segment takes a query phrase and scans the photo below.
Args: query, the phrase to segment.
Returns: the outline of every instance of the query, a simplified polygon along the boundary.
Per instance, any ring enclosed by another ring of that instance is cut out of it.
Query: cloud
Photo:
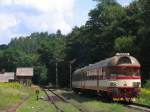
[[[6,42],[7,44],[10,40],[10,37],[20,35],[29,34],[33,32],[48,31],[49,33],[53,33],[57,31],[57,29],[59,29],[65,34],[71,31],[72,26],[71,23],[73,21],[74,11],[74,0],[0,0],[0,32],[2,32],[0,35],[0,44]],[[3,37],[6,36],[5,38]]]
[[[0,36],[0,45],[2,43],[3,44],[7,43],[11,40],[10,35],[13,35],[12,28],[14,30],[17,25],[18,25],[20,21],[18,20],[17,19],[13,14],[5,14],[1,13],[0,16],[0,33],[1,31]]]
[[[16,17],[11,14],[7,15],[9,14],[0,14],[0,31],[4,31],[7,30],[12,27],[16,26],[18,23],[17,19],[16,18]]]
[[[53,15],[52,17],[49,13],[48,15],[46,14],[41,14],[41,15],[37,17],[38,16],[33,16],[29,18],[28,17],[27,25],[30,25],[27,27],[30,27],[32,31],[44,31],[48,30],[52,32],[54,32],[59,29],[61,29],[64,33],[68,33],[71,29],[71,27],[65,20],[63,15],[61,14],[53,14]],[[44,20],[43,22],[43,18],[45,18]],[[29,26],[32,25],[32,27]]]
[[[35,8],[40,11],[47,12],[52,11],[52,12],[57,10],[59,12],[65,12],[67,13],[68,11],[72,11],[74,4],[74,0],[52,0],[54,1],[50,0],[1,0],[1,5],[6,5],[4,6],[13,5],[20,5],[26,7],[31,7]]]
[[[134,0],[118,0],[119,3],[123,6],[127,6]]]

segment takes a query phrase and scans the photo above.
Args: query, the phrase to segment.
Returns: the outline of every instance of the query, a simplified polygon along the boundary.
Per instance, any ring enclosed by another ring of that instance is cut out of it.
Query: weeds
[[[7,87],[19,89],[23,87],[23,85],[20,85],[22,84],[15,82],[11,82],[13,83],[0,83],[0,87]]]

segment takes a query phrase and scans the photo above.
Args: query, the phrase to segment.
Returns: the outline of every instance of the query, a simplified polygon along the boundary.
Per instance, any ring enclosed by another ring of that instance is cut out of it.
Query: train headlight
[[[117,82],[113,81],[114,82],[110,82],[110,86],[112,87],[116,87],[117,86]]]

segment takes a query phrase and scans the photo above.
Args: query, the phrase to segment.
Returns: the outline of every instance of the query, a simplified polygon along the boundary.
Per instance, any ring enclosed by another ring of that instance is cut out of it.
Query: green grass
[[[5,87],[14,88],[18,89],[23,88],[23,85],[20,84],[16,82],[10,83],[6,83],[0,82],[0,87]]]
[[[150,80],[149,80],[145,83],[144,88],[150,89]]]
[[[29,88],[25,87],[18,83],[0,83],[0,112],[4,112],[13,107],[17,105],[18,103],[23,102],[22,106],[21,104],[20,106],[17,110],[17,112],[56,112],[55,108],[47,101],[45,101],[41,99],[37,101],[36,98],[35,89],[36,91],[37,87],[35,88],[33,87]],[[40,92],[40,97],[45,95],[41,90]]]
[[[93,112],[97,111],[102,112],[128,112],[130,111],[135,112],[139,112],[131,109],[129,109],[127,108],[122,105],[114,103],[106,103],[99,100],[97,100],[93,98],[89,97],[88,99],[88,97],[84,97],[84,95],[80,96],[81,95],[75,95],[70,92],[71,93],[67,92],[69,93],[65,92],[67,93],[61,93],[65,96],[67,96],[72,99],[69,100],[72,101],[76,102],[76,101],[81,103],[83,108],[85,108],[85,109],[90,111],[88,112]]]
[[[48,102],[49,101],[45,101],[42,99],[36,100],[36,95],[33,93],[28,100],[27,100],[18,108],[17,112],[56,112],[56,111],[53,105]],[[44,95],[43,91],[40,91],[40,93],[39,97],[45,97],[45,93]]]
[[[96,101],[92,100],[94,101],[85,102],[83,103],[84,105],[92,110],[99,110],[105,112],[129,112],[127,111],[126,111],[125,107],[122,107],[124,106],[117,104],[105,103],[98,101]]]
[[[23,101],[24,103],[18,108],[16,112],[56,112],[56,110],[54,106],[49,102],[46,99],[46,97],[43,91],[42,91],[38,88],[40,91],[39,97],[42,99],[36,100],[36,96],[35,91],[37,88],[28,88],[21,85],[17,83],[0,83],[0,112],[3,111],[1,112],[8,110],[8,109]],[[84,97],[79,95],[71,94],[73,93],[69,91],[65,91],[61,93],[63,95],[72,98],[69,100],[76,103],[78,102],[82,104],[83,108],[85,108],[91,112],[99,111],[100,112],[129,112],[127,111],[137,112],[137,111],[125,108],[125,107],[119,104],[111,103],[106,103],[101,101],[97,101],[96,99],[89,97]],[[140,103],[150,105],[150,90],[146,89],[141,89],[141,94],[140,98],[137,99],[137,102]],[[59,107],[65,111],[63,112],[79,112],[77,111],[79,110],[69,103],[64,103],[59,101],[57,102],[56,102]],[[25,98],[29,98],[28,99],[24,101]]]
[[[140,97],[138,98],[137,98],[136,102],[141,104],[150,105],[150,89],[146,89],[142,88],[140,93]]]
[[[19,84],[15,83],[0,83],[0,101],[1,99],[0,104],[0,111],[5,110],[15,105],[19,102],[24,98],[28,96],[28,94],[24,92],[23,87],[22,89],[21,85],[19,86]],[[19,87],[19,89],[17,88]]]
[[[43,99],[39,99],[37,102],[36,97],[36,95],[35,94],[31,94],[33,95],[22,105],[21,106],[17,111],[18,112],[57,112],[55,108],[50,102],[46,101],[43,100]],[[65,112],[79,112],[78,109],[75,108],[75,107],[68,103],[60,102],[62,101],[59,101],[55,102],[59,108],[60,108]],[[40,90],[40,93],[39,97],[44,97],[44,98],[44,100],[46,96],[45,96],[44,92]]]
[[[81,111],[77,111],[79,110],[72,105],[68,103],[68,104],[62,102],[58,102],[57,105],[63,110],[65,111],[63,112],[79,112]]]

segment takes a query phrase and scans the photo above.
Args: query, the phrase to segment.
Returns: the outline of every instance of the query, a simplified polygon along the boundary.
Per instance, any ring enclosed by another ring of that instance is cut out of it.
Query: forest
[[[51,84],[55,85],[56,71],[56,62],[58,65],[58,85],[64,87],[68,87],[69,85],[70,63],[72,66],[72,72],[76,69],[96,62],[115,55],[118,52],[129,52],[133,56],[137,58],[141,64],[141,74],[143,83],[150,79],[150,0],[135,0],[127,6],[123,6],[119,4],[116,0],[93,0],[97,2],[96,8],[90,10],[88,14],[89,17],[85,24],[80,27],[75,26],[70,33],[65,35],[58,29],[56,33],[40,32],[34,32],[30,35],[25,37],[14,37],[8,45],[0,45],[0,69],[7,71],[15,71],[17,67],[34,67],[34,72],[33,83],[42,85],[47,84]]]

